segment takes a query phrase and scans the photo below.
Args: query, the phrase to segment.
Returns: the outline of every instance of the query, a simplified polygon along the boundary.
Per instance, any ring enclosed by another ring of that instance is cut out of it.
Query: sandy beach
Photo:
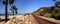
[[[55,20],[50,18],[47,18],[39,16],[34,16],[30,14],[31,15],[21,15],[9,16],[8,18],[9,20],[7,22],[3,21],[0,22],[0,24],[48,24],[46,23],[51,24],[60,24],[59,21],[60,23],[60,21]],[[2,18],[0,20],[6,18],[4,16],[0,16]]]
[[[11,19],[6,22],[4,21],[0,22],[0,24],[31,24],[31,22],[28,18],[28,15],[24,16],[25,15],[17,15],[13,16],[8,16],[9,19]],[[4,16],[0,16],[1,19],[4,19],[6,17]]]

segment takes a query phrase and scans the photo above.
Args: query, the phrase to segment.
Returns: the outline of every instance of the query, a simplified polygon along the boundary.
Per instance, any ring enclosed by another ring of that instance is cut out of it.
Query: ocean
[[[5,16],[5,14],[0,14],[0,16]],[[12,14],[8,14],[8,16],[14,16]],[[14,14],[17,15],[22,15],[20,14]]]

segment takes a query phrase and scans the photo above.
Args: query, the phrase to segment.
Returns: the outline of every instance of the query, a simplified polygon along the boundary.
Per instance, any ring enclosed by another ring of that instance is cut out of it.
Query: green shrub
[[[60,15],[59,15],[53,14],[55,15],[50,16],[55,19],[60,20]]]
[[[60,20],[60,16],[57,16],[56,19],[59,20]]]

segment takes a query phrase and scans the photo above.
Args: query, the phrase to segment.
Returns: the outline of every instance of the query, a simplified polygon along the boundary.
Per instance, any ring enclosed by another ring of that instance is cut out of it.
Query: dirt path
[[[34,16],[35,18],[39,23],[40,24],[55,24],[55,23],[48,21],[36,16]]]
[[[55,24],[55,23],[45,20],[37,16],[35,16],[31,15],[29,19],[30,19],[32,23],[30,24]]]

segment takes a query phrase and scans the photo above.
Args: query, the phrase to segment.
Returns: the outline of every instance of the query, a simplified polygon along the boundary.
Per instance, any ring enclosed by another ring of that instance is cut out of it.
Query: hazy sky
[[[18,9],[18,13],[20,14],[25,13],[29,13],[33,12],[42,7],[45,7],[54,6],[54,2],[51,0],[16,0],[14,3],[14,4]],[[0,1],[0,14],[5,12],[5,10],[4,6],[1,1],[1,0]],[[8,12],[12,12],[10,10],[10,5],[8,5]]]

